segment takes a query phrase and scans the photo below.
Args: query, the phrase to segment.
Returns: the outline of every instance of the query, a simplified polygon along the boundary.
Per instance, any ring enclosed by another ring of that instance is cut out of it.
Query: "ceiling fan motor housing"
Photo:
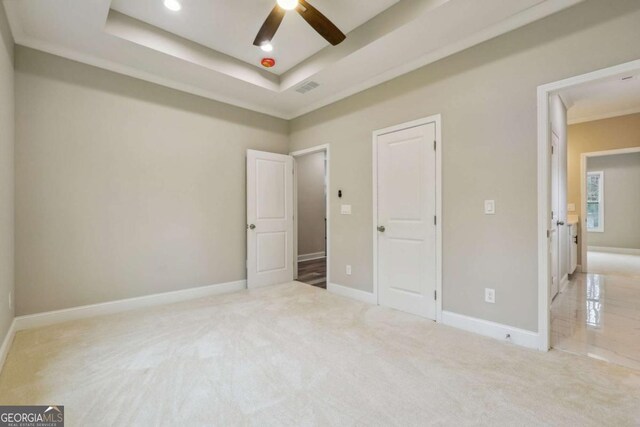
[[[260,29],[254,41],[254,46],[261,46],[266,43],[270,43],[282,22],[287,10],[279,5],[280,2],[287,1],[287,6],[296,5],[295,9],[300,16],[317,32],[331,44],[335,46],[345,40],[346,36],[343,32],[324,15],[305,0],[280,0],[272,10]]]

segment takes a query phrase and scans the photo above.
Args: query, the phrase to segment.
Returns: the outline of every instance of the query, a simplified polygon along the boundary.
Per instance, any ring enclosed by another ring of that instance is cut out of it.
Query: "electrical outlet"
[[[485,288],[485,302],[490,303],[495,303],[495,289],[487,288]]]
[[[346,273],[347,275],[351,275],[352,273],[352,269],[351,265],[346,265]]]
[[[341,214],[344,215],[351,215],[352,213],[352,209],[351,205],[341,205]]]

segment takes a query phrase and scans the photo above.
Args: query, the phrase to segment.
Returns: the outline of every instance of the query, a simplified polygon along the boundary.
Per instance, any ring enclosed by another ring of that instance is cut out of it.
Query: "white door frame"
[[[325,174],[326,178],[325,207],[326,211],[325,215],[326,219],[326,282],[328,290],[330,271],[330,223],[331,225],[330,216],[330,144],[324,144],[292,152],[288,154],[294,158],[294,178],[293,182],[294,208],[294,227],[293,231],[294,241],[294,279],[297,280],[298,276],[298,223],[297,176],[297,163],[296,158],[309,154],[320,152],[325,152],[326,160]]]
[[[555,255],[556,253],[555,259],[551,258],[551,264],[555,264],[558,294],[562,286],[561,269],[561,233],[560,228],[556,223],[561,220],[560,212],[564,209],[560,206],[560,175],[561,177],[560,168],[560,138],[552,128],[550,136],[550,142],[553,146],[553,139],[554,135],[558,142],[555,146],[555,153],[552,152],[551,154],[553,160],[553,156],[555,154],[557,163],[556,173],[557,199],[558,206],[555,213],[557,217],[553,221],[555,225],[555,232],[554,230],[556,240]],[[550,171],[551,180],[550,182],[551,188],[551,196],[553,196],[553,176],[554,172],[552,167]],[[551,286],[553,289],[553,265],[551,268]],[[549,295],[550,300],[551,302],[556,295]],[[551,202],[551,208],[553,211],[553,199]],[[553,166],[553,161],[552,159],[551,166]]]
[[[640,59],[630,62],[603,69],[540,86],[537,88],[538,150],[538,248],[538,320],[539,350],[548,351],[550,347],[550,304],[549,299],[550,277],[550,259],[547,228],[550,223],[551,186],[550,172],[551,166],[550,150],[549,149],[551,134],[549,97],[559,91],[572,87],[593,83],[611,78],[622,77],[631,73],[640,73]]]
[[[437,294],[436,303],[436,322],[441,322],[442,316],[442,300],[443,296],[442,289],[442,163],[441,148],[442,144],[441,129],[441,114],[435,115],[374,131],[372,138],[372,144],[373,160],[372,164],[373,172],[373,225],[372,229],[373,241],[373,293],[374,301],[379,305],[378,280],[378,273],[377,269],[378,261],[378,232],[377,228],[378,208],[378,197],[377,193],[378,177],[378,158],[377,141],[379,136],[389,133],[424,125],[431,123],[435,123],[436,143],[436,180],[436,215],[437,219],[436,224],[436,290]]]
[[[581,218],[581,239],[580,243],[581,251],[581,270],[584,274],[588,272],[588,243],[586,223],[586,209],[587,204],[586,199],[586,186],[587,164],[588,159],[597,157],[601,157],[613,155],[628,154],[640,152],[640,147],[629,147],[631,148],[616,149],[594,152],[581,153],[580,172],[581,208],[580,206]]]

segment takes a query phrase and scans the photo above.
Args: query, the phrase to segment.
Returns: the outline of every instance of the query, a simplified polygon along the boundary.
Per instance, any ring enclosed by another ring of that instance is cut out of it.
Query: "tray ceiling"
[[[287,119],[293,118],[373,86],[578,3],[583,0],[311,0],[313,4],[347,33],[347,39],[337,47],[330,46],[294,12],[289,12],[274,40],[275,51],[271,54],[280,64],[270,72],[254,64],[265,54],[252,45],[253,38],[276,0],[181,0],[183,10],[173,13],[164,8],[161,0],[9,0],[3,0],[16,43],[85,63],[227,103]],[[302,93],[297,90],[306,85],[314,89]]]
[[[272,53],[266,54],[252,44],[258,30],[276,3],[272,0],[185,0],[181,12],[173,12],[164,7],[163,2],[156,0],[112,0],[111,9],[238,59],[260,68],[260,61],[265,55],[277,59],[277,65],[269,71],[280,75],[330,44],[320,36],[294,11],[288,12],[272,43],[275,48]],[[310,3],[317,8],[330,19],[346,34],[395,4],[399,0],[311,0]]]

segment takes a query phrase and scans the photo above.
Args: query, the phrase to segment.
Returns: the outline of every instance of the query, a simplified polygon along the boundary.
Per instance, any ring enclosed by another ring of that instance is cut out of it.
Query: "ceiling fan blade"
[[[286,11],[277,5],[276,5],[266,19],[259,31],[253,44],[256,46],[260,46],[263,44],[272,40],[282,21],[285,15]]]
[[[300,0],[299,5],[296,9],[301,16],[323,37],[334,46],[340,44],[346,37],[341,30],[319,11],[304,0]]]

